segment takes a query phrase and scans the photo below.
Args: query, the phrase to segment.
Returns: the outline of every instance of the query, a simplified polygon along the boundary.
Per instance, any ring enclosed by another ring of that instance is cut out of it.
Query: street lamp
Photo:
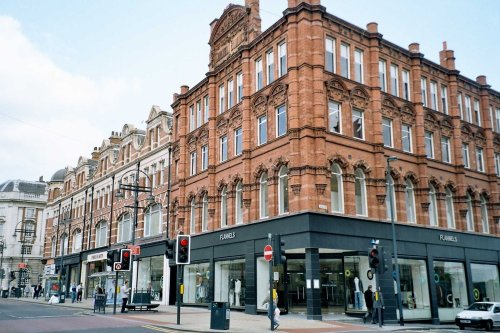
[[[394,156],[387,157],[386,180],[387,190],[389,197],[390,210],[392,231],[392,235],[393,251],[395,264],[396,290],[398,310],[399,310],[400,325],[404,326],[403,314],[402,307],[401,298],[400,279],[398,259],[396,239],[395,226],[394,216],[395,214],[393,191],[394,191],[393,187],[394,185],[392,181],[389,181],[390,173],[391,173],[390,164],[391,161],[396,161],[398,158]],[[392,188],[389,188],[390,185]]]
[[[62,228],[63,226],[63,235],[66,235],[60,245],[60,261],[59,284],[59,303],[65,303],[65,297],[61,297],[66,295],[63,290],[63,286],[66,286],[65,280],[67,275],[64,272],[64,255],[65,245],[69,243],[69,236],[71,225],[71,207],[69,210],[62,214],[62,220],[60,220],[61,212],[61,201],[59,205],[57,234],[59,235],[59,227],[61,223],[63,223]],[[68,223],[68,233],[66,234],[66,223]],[[72,200],[71,203],[72,206]]]
[[[5,246],[5,244],[4,240],[2,236],[0,236],[0,255],[1,253],[0,262],[0,292],[3,292],[3,280],[5,276],[5,270],[3,267],[3,254]]]
[[[21,263],[17,266],[19,267],[18,276],[18,291],[16,296],[19,298],[21,295],[22,291],[21,287],[25,288],[25,271],[26,265],[24,262],[24,255],[27,248],[25,244],[28,243],[33,242],[34,238],[35,230],[31,228],[32,224],[28,222],[24,221],[19,221],[16,225],[13,236],[14,239],[17,238],[17,233],[18,231],[21,235],[19,242],[21,243]],[[16,227],[22,222],[21,228]],[[27,227],[30,226],[30,228]]]
[[[134,217],[132,235],[131,239],[132,245],[135,245],[135,234],[138,222],[138,208],[143,208],[139,206],[139,192],[146,193],[150,193],[146,200],[149,205],[156,202],[152,192],[153,190],[152,186],[143,186],[139,185],[139,177],[141,172],[147,179],[151,185],[151,180],[149,176],[144,171],[140,170],[140,161],[138,161],[135,171],[134,183],[132,184],[123,184],[122,180],[124,176],[134,171],[135,170],[131,170],[121,175],[118,185],[118,190],[116,194],[116,198],[123,198],[124,196],[123,190],[129,190],[134,192],[134,202],[133,206],[127,205],[124,207],[133,208],[134,210]],[[133,273],[134,265],[132,261],[130,273],[131,281],[133,281]],[[136,280],[136,290],[137,288],[137,278]]]

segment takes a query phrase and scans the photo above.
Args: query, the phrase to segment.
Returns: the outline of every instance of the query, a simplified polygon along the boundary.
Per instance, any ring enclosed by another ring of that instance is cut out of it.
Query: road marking
[[[178,332],[167,328],[154,326],[152,325],[144,325],[143,328],[145,328],[161,332],[168,332],[166,333]]]
[[[82,316],[77,314],[65,315],[56,315],[48,316],[50,315],[44,316],[16,316],[8,314],[7,315],[7,316],[18,319],[29,319],[48,318],[54,318],[69,317]]]

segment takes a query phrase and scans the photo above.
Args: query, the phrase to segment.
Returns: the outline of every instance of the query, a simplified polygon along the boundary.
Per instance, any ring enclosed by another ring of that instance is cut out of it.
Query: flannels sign
[[[221,241],[235,238],[235,232],[232,232],[228,233],[220,234],[220,239]]]
[[[455,236],[443,235],[439,235],[439,240],[445,242],[456,242],[454,243],[458,242],[458,238]]]

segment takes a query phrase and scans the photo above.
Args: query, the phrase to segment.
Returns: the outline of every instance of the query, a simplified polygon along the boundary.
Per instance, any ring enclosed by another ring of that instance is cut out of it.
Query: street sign
[[[140,255],[141,251],[140,250],[140,246],[138,245],[128,245],[128,248],[132,250],[131,254],[134,255]]]
[[[19,268],[23,269],[26,268],[27,264],[26,266],[26,263],[19,263],[18,265],[18,269]]]
[[[266,245],[264,248],[264,257],[267,262],[271,261],[273,257],[273,250],[271,245]]]
[[[115,262],[114,265],[114,271],[120,271],[122,267],[121,262]]]

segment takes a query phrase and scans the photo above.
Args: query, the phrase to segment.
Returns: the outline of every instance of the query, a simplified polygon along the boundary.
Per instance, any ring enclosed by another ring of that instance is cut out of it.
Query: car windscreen
[[[492,303],[473,303],[468,309],[468,310],[473,311],[489,311],[493,305]]]

